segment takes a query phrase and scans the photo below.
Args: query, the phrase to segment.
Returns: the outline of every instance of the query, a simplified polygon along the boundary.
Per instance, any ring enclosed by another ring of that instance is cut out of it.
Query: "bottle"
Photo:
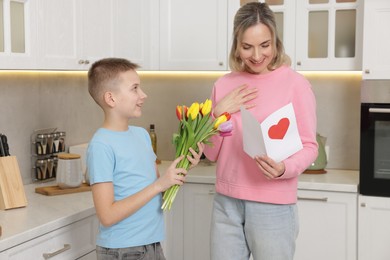
[[[149,133],[151,140],[153,150],[157,157],[157,135],[155,131],[155,126],[154,124],[150,124]],[[156,163],[160,163],[160,160],[158,159],[156,159]]]
[[[155,126],[154,124],[150,124],[149,133],[151,140],[152,145],[154,153],[157,155],[157,136],[155,130]]]

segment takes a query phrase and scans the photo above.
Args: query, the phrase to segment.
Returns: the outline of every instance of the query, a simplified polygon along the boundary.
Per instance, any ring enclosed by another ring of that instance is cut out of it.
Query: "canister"
[[[81,186],[83,179],[83,174],[81,164],[81,159],[79,154],[65,153],[59,153],[58,156],[58,160],[56,176],[57,184],[60,188],[64,189],[69,188],[76,188]]]

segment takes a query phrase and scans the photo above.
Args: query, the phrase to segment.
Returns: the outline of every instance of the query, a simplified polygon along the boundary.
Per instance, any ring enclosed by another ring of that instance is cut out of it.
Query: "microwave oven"
[[[361,111],[360,134],[360,162],[359,185],[360,194],[371,196],[379,196],[390,197],[390,81],[380,80],[368,80],[362,82],[361,95]]]

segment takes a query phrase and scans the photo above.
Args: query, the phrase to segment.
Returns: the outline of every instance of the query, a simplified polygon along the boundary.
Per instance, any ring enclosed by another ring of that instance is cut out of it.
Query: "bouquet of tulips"
[[[226,112],[214,120],[211,116],[212,101],[208,99],[203,103],[194,102],[189,108],[186,106],[176,106],[176,114],[179,120],[179,126],[178,133],[173,134],[173,141],[176,151],[175,158],[185,154],[185,156],[177,165],[178,168],[183,168],[187,170],[191,165],[186,156],[191,154],[188,149],[191,147],[198,153],[197,143],[201,142],[210,145],[209,138],[215,134],[219,134],[222,136],[226,136],[231,135],[232,128],[232,122],[230,121],[230,114]],[[162,210],[170,210],[173,202],[179,189],[180,185],[175,185],[166,190],[163,196],[163,201]]]

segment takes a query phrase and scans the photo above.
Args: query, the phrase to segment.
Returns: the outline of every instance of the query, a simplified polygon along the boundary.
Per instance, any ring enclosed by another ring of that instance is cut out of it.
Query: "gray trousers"
[[[125,248],[117,248],[119,249],[106,248],[98,246],[96,247],[97,259],[100,260],[140,260],[138,259],[147,260],[165,260],[162,248],[160,243],[156,243],[148,245]]]

